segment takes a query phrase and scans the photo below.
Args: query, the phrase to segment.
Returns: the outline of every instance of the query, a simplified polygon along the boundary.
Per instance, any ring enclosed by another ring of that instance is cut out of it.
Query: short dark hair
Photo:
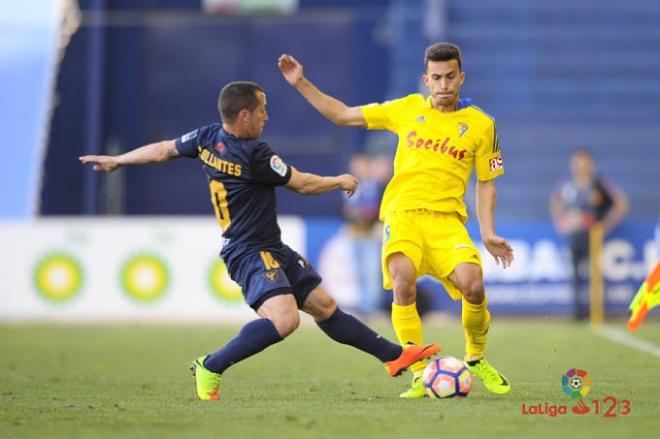
[[[264,92],[263,88],[254,82],[244,81],[237,81],[226,84],[222,89],[218,98],[218,108],[223,121],[228,122],[234,122],[241,110],[245,109],[251,112],[255,110],[259,103],[257,96],[257,92]]]
[[[425,50],[424,63],[425,68],[428,67],[428,61],[449,61],[453,59],[457,60],[459,67],[459,71],[462,71],[462,61],[460,48],[455,44],[447,42],[439,42],[441,43],[436,43],[430,46]]]

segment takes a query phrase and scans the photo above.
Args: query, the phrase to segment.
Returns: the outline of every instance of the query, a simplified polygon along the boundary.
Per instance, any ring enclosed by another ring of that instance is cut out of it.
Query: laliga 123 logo
[[[564,393],[572,398],[576,398],[585,397],[589,392],[591,384],[591,379],[583,369],[572,368],[562,376],[562,389]]]
[[[631,401],[626,399],[619,399],[613,395],[609,395],[603,398],[597,398],[587,402],[583,399],[589,392],[591,387],[592,381],[585,370],[574,368],[570,368],[561,378],[562,391],[569,397],[580,400],[571,408],[571,412],[576,415],[585,415],[591,413],[597,416],[601,416],[610,418],[620,416],[625,416],[631,414]],[[569,414],[567,404],[553,404],[546,402],[544,403],[530,404],[522,403],[522,415],[542,415],[553,417]]]

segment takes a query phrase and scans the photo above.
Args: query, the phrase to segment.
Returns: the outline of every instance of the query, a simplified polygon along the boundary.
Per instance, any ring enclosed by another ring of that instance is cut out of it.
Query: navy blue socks
[[[338,307],[333,314],[327,319],[316,324],[331,338],[340,343],[352,346],[377,358],[382,362],[392,361],[402,354],[402,347],[385,339],[354,317],[341,311]],[[222,373],[232,365],[241,361],[267,348],[267,347],[283,340],[270,319],[261,318],[250,322],[244,326],[236,337],[218,351],[208,356],[204,362],[204,367],[210,371],[217,373]]]
[[[327,319],[316,324],[332,339],[340,343],[349,345],[374,356],[382,362],[390,361],[399,357],[403,351],[400,345],[392,343],[375,332],[351,315],[345,313],[337,308],[333,314]]]
[[[210,371],[217,373],[222,373],[232,365],[253,355],[267,348],[267,347],[283,340],[283,339],[278,333],[272,321],[268,319],[262,318],[247,323],[241,330],[238,335],[221,349],[207,357],[204,362],[204,367]]]

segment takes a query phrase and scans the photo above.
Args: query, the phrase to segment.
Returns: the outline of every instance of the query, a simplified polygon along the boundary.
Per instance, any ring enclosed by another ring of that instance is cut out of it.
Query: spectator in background
[[[623,218],[627,214],[629,204],[626,195],[620,190],[597,175],[593,156],[588,150],[580,148],[572,154],[570,161],[571,178],[560,182],[551,197],[550,208],[555,227],[568,241],[571,254],[574,298],[575,307],[574,314],[577,321],[586,318],[588,311],[588,302],[583,288],[587,263],[589,259],[589,231],[597,224],[601,224],[603,228],[603,234],[607,235]]]
[[[379,309],[383,295],[379,265],[380,261],[380,238],[379,207],[384,188],[390,173],[388,159],[372,158],[363,153],[355,155],[351,160],[350,168],[360,183],[360,189],[356,192],[354,197],[344,197],[343,213],[347,223],[347,228],[351,242],[351,247],[359,291],[358,312],[365,316],[372,314]]]

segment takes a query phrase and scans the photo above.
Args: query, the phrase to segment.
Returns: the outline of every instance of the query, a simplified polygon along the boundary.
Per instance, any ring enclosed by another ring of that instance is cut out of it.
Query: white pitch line
[[[630,348],[645,352],[657,358],[660,358],[660,347],[654,344],[634,337],[619,329],[609,326],[605,326],[600,329],[596,329],[594,332],[610,340],[624,345]]]

